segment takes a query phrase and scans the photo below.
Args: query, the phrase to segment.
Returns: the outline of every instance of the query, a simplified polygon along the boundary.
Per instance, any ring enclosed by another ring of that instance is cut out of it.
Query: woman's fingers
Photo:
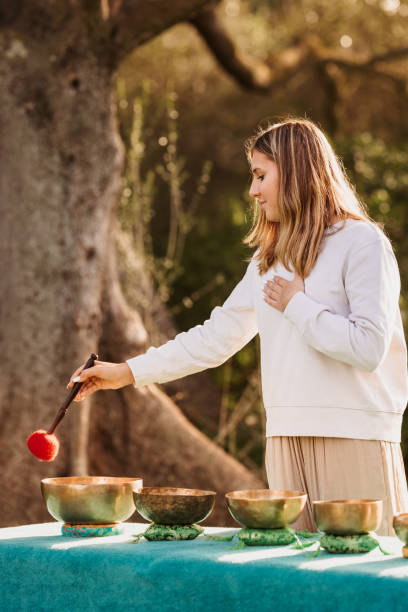
[[[71,388],[76,381],[73,381],[73,379],[79,376],[83,371],[86,372],[94,368],[88,368],[87,370],[83,370],[85,365],[85,363],[82,364],[82,365],[78,367],[72,375],[69,382],[67,386],[67,388]],[[97,360],[95,360],[94,363],[94,367],[97,366],[102,366],[109,365],[109,362],[105,362]],[[85,378],[83,377],[80,379],[82,380]],[[86,378],[88,375],[84,377]]]
[[[76,378],[78,378],[78,382],[84,382],[93,377],[97,377],[101,375],[100,374],[101,366],[93,366],[82,371]]]
[[[74,384],[73,379],[78,376],[84,367],[85,364],[83,364],[78,368],[77,368],[73,374],[72,374],[69,382],[67,386],[67,388],[71,388],[73,385]]]
[[[105,370],[104,366],[98,365],[85,369],[79,373],[80,374],[72,379],[73,382],[85,382],[90,379],[93,378],[103,379],[104,377]]]
[[[91,379],[84,383],[82,385],[78,393],[75,398],[75,401],[81,401],[90,395],[94,392],[101,388],[101,386],[97,384],[96,380]]]
[[[82,396],[82,390],[86,389],[85,384],[92,379],[99,386],[96,388],[117,388],[126,384],[131,384],[132,380],[126,380],[131,377],[129,376],[130,370],[127,364],[119,364],[99,361],[97,360],[92,368],[83,369],[83,366],[77,369],[71,377],[68,388],[72,387],[74,383],[79,382],[84,383],[78,395]]]
[[[265,295],[273,298],[279,296],[280,292],[280,291],[273,287],[267,286],[265,286],[264,289],[264,293]]]

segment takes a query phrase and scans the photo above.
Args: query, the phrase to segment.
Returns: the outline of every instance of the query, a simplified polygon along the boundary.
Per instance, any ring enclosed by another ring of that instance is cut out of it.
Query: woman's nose
[[[259,190],[256,189],[256,185],[255,187],[252,183],[251,186],[249,190],[249,193],[250,197],[256,198],[254,197],[259,197]]]

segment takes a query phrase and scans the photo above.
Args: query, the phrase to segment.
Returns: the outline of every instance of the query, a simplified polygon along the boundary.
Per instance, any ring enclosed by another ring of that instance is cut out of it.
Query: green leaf
[[[215,541],[232,541],[235,535],[234,533],[233,535],[227,536],[205,535],[205,536],[207,539]]]
[[[317,557],[321,552],[321,547],[319,542],[319,545],[316,551],[310,552],[308,554],[307,552],[305,556],[310,557]]]

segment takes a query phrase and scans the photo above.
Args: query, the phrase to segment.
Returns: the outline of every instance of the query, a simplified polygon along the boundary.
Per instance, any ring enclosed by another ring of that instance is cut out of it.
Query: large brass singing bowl
[[[318,530],[328,534],[339,535],[354,535],[366,533],[377,530],[380,525],[382,517],[383,500],[351,499],[349,500],[323,500],[313,502],[313,510],[315,522]]]
[[[141,488],[144,481],[140,478],[112,477],[84,476],[78,477],[45,478],[41,482],[41,489],[43,497],[49,512],[56,520],[72,524],[102,524],[120,522],[129,518],[135,511],[133,496],[133,490]]]
[[[307,494],[300,491],[259,489],[251,490],[234,491],[226,494],[227,505],[231,514],[236,521],[242,525],[249,528],[267,528],[272,529],[285,527],[295,521],[300,515],[304,508],[307,498]]]
[[[143,518],[158,524],[171,525],[185,525],[195,523],[199,523],[209,516],[213,509],[215,502],[216,492],[194,489],[158,487],[145,487],[133,493],[134,500],[137,510]]]
[[[400,513],[393,516],[393,527],[395,531],[398,538],[403,542],[405,546],[408,546],[408,513]]]

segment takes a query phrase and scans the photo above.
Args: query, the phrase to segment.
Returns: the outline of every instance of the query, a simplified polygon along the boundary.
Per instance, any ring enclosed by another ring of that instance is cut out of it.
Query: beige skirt
[[[265,460],[269,489],[303,490],[308,494],[307,504],[301,516],[292,526],[297,529],[317,530],[313,518],[312,501],[326,499],[383,499],[383,516],[380,528],[375,532],[379,535],[395,535],[392,525],[393,515],[399,512],[408,512],[408,494],[406,477],[400,444],[382,441],[343,438],[275,436],[267,438]]]

